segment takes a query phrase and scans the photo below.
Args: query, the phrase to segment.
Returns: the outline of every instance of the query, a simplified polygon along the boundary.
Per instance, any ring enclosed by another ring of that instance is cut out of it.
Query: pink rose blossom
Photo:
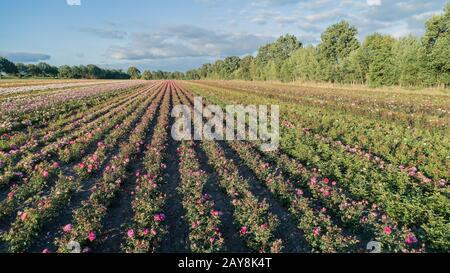
[[[92,232],[89,232],[89,234],[88,238],[90,242],[92,242],[96,239],[96,235],[94,231],[90,231]]]
[[[240,233],[243,235],[246,235],[247,233],[247,227],[245,226],[244,225],[241,229]]]
[[[66,233],[71,233],[73,229],[73,226],[70,224],[67,225],[63,227],[63,231]]]
[[[406,241],[405,239],[406,244],[410,245],[414,244],[418,242],[418,239],[413,235],[411,234],[407,236]]]
[[[154,217],[154,220],[157,222],[163,222],[165,219],[165,215],[162,213],[158,214],[157,213]]]
[[[390,235],[392,232],[392,231],[391,227],[387,226],[383,229],[383,230],[386,235]]]
[[[313,231],[313,235],[315,236],[319,236],[321,231],[321,228],[319,227],[315,228]]]

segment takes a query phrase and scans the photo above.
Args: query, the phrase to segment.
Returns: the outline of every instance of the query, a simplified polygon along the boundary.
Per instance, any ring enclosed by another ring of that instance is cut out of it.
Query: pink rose
[[[241,229],[240,233],[243,235],[246,235],[247,233],[247,227],[245,226],[244,225]]]
[[[89,234],[88,238],[90,242],[92,242],[96,239],[96,235],[94,231],[90,231],[92,232],[89,232]]]
[[[383,230],[386,235],[390,235],[392,232],[392,231],[391,227],[387,226],[383,229]]]
[[[63,227],[63,231],[66,233],[71,233],[73,229],[73,226],[70,224],[67,225]]]

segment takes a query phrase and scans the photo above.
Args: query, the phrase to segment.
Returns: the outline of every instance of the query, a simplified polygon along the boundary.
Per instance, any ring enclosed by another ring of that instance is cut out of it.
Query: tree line
[[[77,79],[143,79],[147,80],[166,79],[187,79],[184,73],[180,72],[152,71],[147,70],[142,73],[139,69],[133,66],[126,71],[118,69],[104,69],[92,64],[88,65],[72,66],[65,65],[58,67],[50,65],[44,62],[41,62],[37,64],[32,64],[14,63],[5,58],[0,57],[0,78],[2,74],[10,76],[25,78],[29,77],[50,78]]]
[[[130,79],[129,75],[121,70],[109,69],[104,69],[95,65],[77,66],[72,66],[64,65],[59,67],[53,66],[43,62],[36,64],[29,64],[17,63],[15,64],[5,58],[0,57],[0,72],[11,76],[15,76],[23,78],[30,77],[39,77],[77,79]]]
[[[231,56],[186,72],[142,71],[135,67],[130,67],[127,71],[103,69],[95,65],[55,67],[45,63],[29,64],[13,63],[0,56],[0,73],[16,75],[22,77],[52,77],[82,79],[143,79],[147,80],[162,79],[196,80],[201,79],[278,81],[289,82],[294,81],[339,83],[348,84],[366,84],[373,87],[399,85],[406,87],[450,86],[450,4],[446,4],[443,14],[434,16],[425,23],[426,30],[423,37],[408,36],[396,39],[391,36],[375,33],[368,36],[361,42],[357,39],[358,29],[344,20],[329,27],[322,33],[320,43],[316,46],[311,45],[305,46],[295,36],[287,34],[281,37],[274,42],[260,47],[256,56],[251,55],[244,57]]]
[[[342,21],[329,27],[322,33],[320,43],[316,46],[309,45],[305,47],[294,35],[286,35],[281,37],[273,43],[262,46],[256,56],[248,56],[241,58],[234,56],[219,60],[212,64],[205,64],[199,68],[186,72],[186,77],[192,79],[202,79],[280,81],[286,82],[297,81],[325,82],[351,84],[367,84],[373,87],[398,85],[406,87],[450,86],[450,4],[447,4],[443,14],[432,17],[426,23],[426,31],[423,37],[417,37],[409,36],[396,39],[390,36],[377,33],[367,36],[362,43],[357,39],[358,31],[356,27],[352,26],[347,21]]]

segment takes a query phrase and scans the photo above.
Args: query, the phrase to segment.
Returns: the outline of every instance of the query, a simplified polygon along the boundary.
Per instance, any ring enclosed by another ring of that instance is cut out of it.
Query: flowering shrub
[[[355,238],[343,235],[342,230],[333,224],[330,217],[325,209],[317,211],[311,201],[303,193],[302,189],[296,189],[290,181],[286,181],[282,175],[277,175],[277,171],[268,164],[264,162],[256,151],[251,149],[251,145],[238,142],[229,142],[231,146],[258,178],[261,182],[265,184],[272,193],[282,201],[297,221],[300,229],[304,232],[305,236],[313,251],[328,252],[345,252],[354,250],[354,245],[358,242]]]
[[[207,253],[218,252],[222,250],[224,240],[220,231],[219,226],[221,221],[220,218],[221,213],[214,208],[215,205],[208,194],[204,193],[203,188],[208,178],[204,171],[200,170],[199,164],[197,160],[196,155],[193,149],[193,143],[182,143],[178,151],[180,159],[180,170],[182,182],[179,190],[183,197],[183,205],[187,212],[186,216],[191,226],[189,236],[190,245],[193,252],[202,253]]]
[[[71,177],[67,177],[61,176],[56,183],[55,187],[49,195],[35,201],[35,205],[19,213],[16,220],[12,225],[8,232],[1,237],[8,243],[9,250],[12,252],[21,252],[27,249],[33,241],[34,238],[38,236],[38,233],[42,226],[59,214],[60,210],[69,202],[72,195],[80,185],[79,182]],[[67,227],[64,231],[68,231]]]
[[[164,153],[167,147],[167,133],[169,118],[169,89],[166,89],[166,94],[161,105],[160,113],[155,127],[150,145],[147,146],[144,158],[144,168],[143,173],[139,172],[135,174],[137,178],[134,200],[132,202],[133,211],[134,211],[133,223],[129,230],[134,230],[133,237],[127,234],[123,248],[126,252],[133,253],[155,252],[160,244],[163,235],[166,234],[165,215],[161,212],[163,208],[165,200],[165,195],[161,192],[160,188],[163,182],[162,176],[164,167],[162,163],[164,159]]]
[[[56,241],[59,246],[59,252],[65,252],[69,251],[66,247],[67,243],[74,240],[78,242],[83,246],[89,245],[95,243],[97,238],[97,234],[102,230],[102,220],[107,211],[107,208],[116,195],[117,191],[121,188],[123,179],[126,177],[126,173],[132,159],[141,151],[146,130],[154,116],[156,108],[160,101],[162,96],[161,91],[153,101],[151,106],[147,108],[145,113],[141,121],[134,129],[131,133],[128,142],[121,144],[118,155],[114,156],[103,174],[102,178],[94,187],[88,201],[84,201],[81,208],[77,209],[74,213],[74,221],[72,224],[72,229],[70,233],[66,233]]]

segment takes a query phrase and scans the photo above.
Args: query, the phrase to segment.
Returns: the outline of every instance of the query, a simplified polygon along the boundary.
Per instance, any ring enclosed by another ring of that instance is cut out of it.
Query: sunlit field
[[[120,252],[193,252],[197,253],[226,252],[238,253],[261,252],[303,253],[316,252],[368,252],[367,245],[373,241],[381,243],[383,252],[449,252],[450,186],[450,94],[439,89],[422,92],[400,89],[345,88],[314,84],[230,81],[168,81],[0,80],[0,252],[72,252],[73,241],[79,243],[83,252],[113,253]],[[202,97],[205,105],[280,105],[280,145],[277,151],[262,151],[258,141],[176,141],[170,135],[175,119],[171,113],[174,106],[183,104],[192,109],[195,97]]]

